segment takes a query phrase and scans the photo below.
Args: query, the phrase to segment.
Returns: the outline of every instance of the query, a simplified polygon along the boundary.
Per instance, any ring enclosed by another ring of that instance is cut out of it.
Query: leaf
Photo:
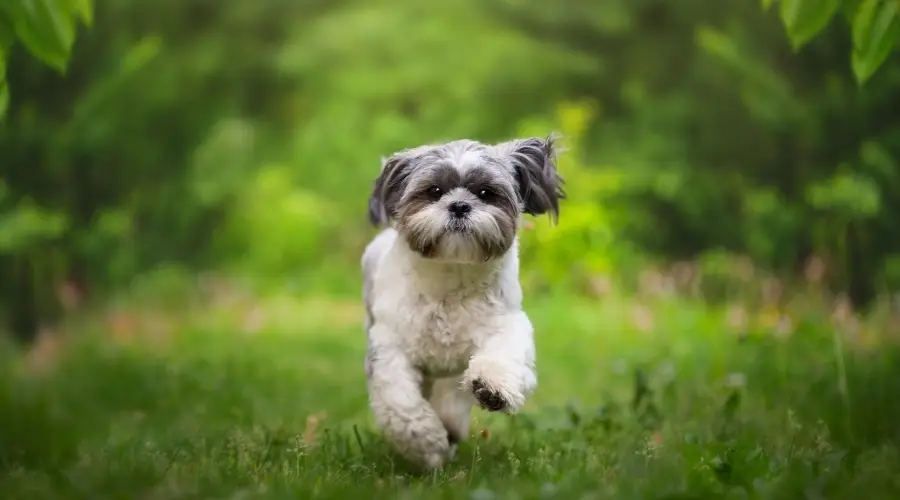
[[[764,11],[767,11],[774,4],[775,0],[761,0],[762,7]]]
[[[93,24],[93,17],[94,13],[93,8],[93,0],[68,0],[71,9],[74,14],[78,16],[87,27],[91,27]]]
[[[869,44],[869,33],[879,6],[880,0],[863,0],[853,15],[851,27],[853,46],[855,50],[867,51]]]
[[[857,174],[838,174],[831,178],[820,182],[814,183],[807,187],[806,200],[815,209],[834,213],[851,220],[857,220],[876,216],[881,212],[882,202],[882,196],[878,183],[869,177]]]
[[[864,0],[860,6],[853,20],[852,28],[854,48],[851,57],[851,65],[858,84],[863,85],[883,63],[894,49],[900,34],[900,21],[898,21],[898,3],[892,0]]]
[[[780,0],[780,14],[788,35],[795,50],[799,48],[808,42],[828,25],[841,6],[840,0]]]
[[[68,222],[64,214],[46,210],[33,204],[26,203],[0,213],[0,254],[13,254],[31,249],[50,239],[58,238],[68,226]]]
[[[59,0],[24,0],[19,2],[7,3],[4,7],[6,11],[12,18],[16,35],[28,50],[36,57],[59,72],[65,71],[75,35],[74,18],[65,10],[61,6]]]
[[[876,16],[871,26],[871,30],[866,38],[867,40],[866,49],[870,50],[875,49],[882,45],[892,26],[896,23],[898,10],[898,5],[896,1],[887,0],[882,2],[882,7]]]
[[[145,36],[138,42],[134,44],[122,58],[121,65],[123,72],[133,72],[143,67],[160,53],[163,47],[161,38],[157,36]]]
[[[859,85],[864,85],[885,61],[892,51],[894,43],[898,37],[898,30],[895,28],[891,29],[890,43],[884,43],[868,54],[863,54],[857,51],[852,52],[851,63],[853,72]]]

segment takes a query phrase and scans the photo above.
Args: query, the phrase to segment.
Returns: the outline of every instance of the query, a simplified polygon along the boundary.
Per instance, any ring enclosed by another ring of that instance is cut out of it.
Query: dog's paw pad
[[[480,379],[477,379],[472,382],[472,391],[474,395],[483,409],[494,412],[504,410],[508,405],[507,401],[496,391],[489,389],[485,385]]]

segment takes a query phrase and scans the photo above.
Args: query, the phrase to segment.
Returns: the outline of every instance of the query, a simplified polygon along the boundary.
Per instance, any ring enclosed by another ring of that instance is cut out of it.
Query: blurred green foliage
[[[793,47],[800,48],[825,29],[835,16],[843,17],[848,23],[852,31],[851,67],[859,83],[865,83],[884,62],[895,49],[900,38],[900,4],[895,0],[761,0],[764,8],[768,9],[778,2],[780,15]]]
[[[0,6],[0,120],[8,107],[9,91],[5,78],[7,53],[17,40],[34,56],[60,73],[64,75],[74,42],[79,22],[90,27],[93,17],[93,0],[6,0]]]
[[[192,269],[225,268],[263,282],[309,290],[356,294],[359,252],[373,232],[364,219],[366,199],[381,157],[401,148],[463,136],[488,141],[560,130],[568,151],[559,159],[570,193],[558,227],[539,219],[523,232],[523,279],[532,292],[591,293],[594,277],[620,279],[653,260],[694,259],[706,254],[742,254],[777,273],[794,273],[813,254],[827,261],[831,286],[849,290],[858,304],[900,283],[900,168],[900,126],[896,118],[900,62],[890,50],[897,20],[891,2],[779,2],[779,10],[761,8],[758,0],[660,2],[653,0],[561,1],[501,0],[424,3],[407,0],[260,0],[254,3],[231,0],[97,0],[89,29],[81,28],[63,77],[53,62],[75,35],[73,20],[50,50],[15,44],[5,60],[11,97],[5,121],[0,124],[0,302],[19,331],[35,330],[39,319],[57,314],[59,283],[70,282],[83,291],[108,292],[159,266]],[[853,16],[851,26],[831,21],[838,9]],[[45,2],[73,9],[82,2]]]

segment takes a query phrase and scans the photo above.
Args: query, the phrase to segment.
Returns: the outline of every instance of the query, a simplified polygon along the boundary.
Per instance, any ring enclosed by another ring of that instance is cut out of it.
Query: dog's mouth
[[[472,227],[464,221],[457,221],[455,220],[448,223],[445,227],[447,233],[464,235],[472,233]]]

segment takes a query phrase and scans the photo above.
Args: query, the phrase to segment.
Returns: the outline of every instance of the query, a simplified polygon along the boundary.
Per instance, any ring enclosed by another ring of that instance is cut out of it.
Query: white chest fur
[[[497,319],[511,311],[520,309],[521,293],[517,278],[517,253],[511,250],[503,260],[480,264],[456,264],[436,262],[421,258],[412,252],[393,230],[387,230],[378,236],[367,249],[364,264],[370,274],[370,311],[373,321],[388,328],[373,330],[369,341],[376,345],[388,345],[401,349],[416,368],[429,375],[444,376],[462,373],[472,355],[484,342],[499,330]],[[390,331],[390,335],[379,335],[383,331]]]

